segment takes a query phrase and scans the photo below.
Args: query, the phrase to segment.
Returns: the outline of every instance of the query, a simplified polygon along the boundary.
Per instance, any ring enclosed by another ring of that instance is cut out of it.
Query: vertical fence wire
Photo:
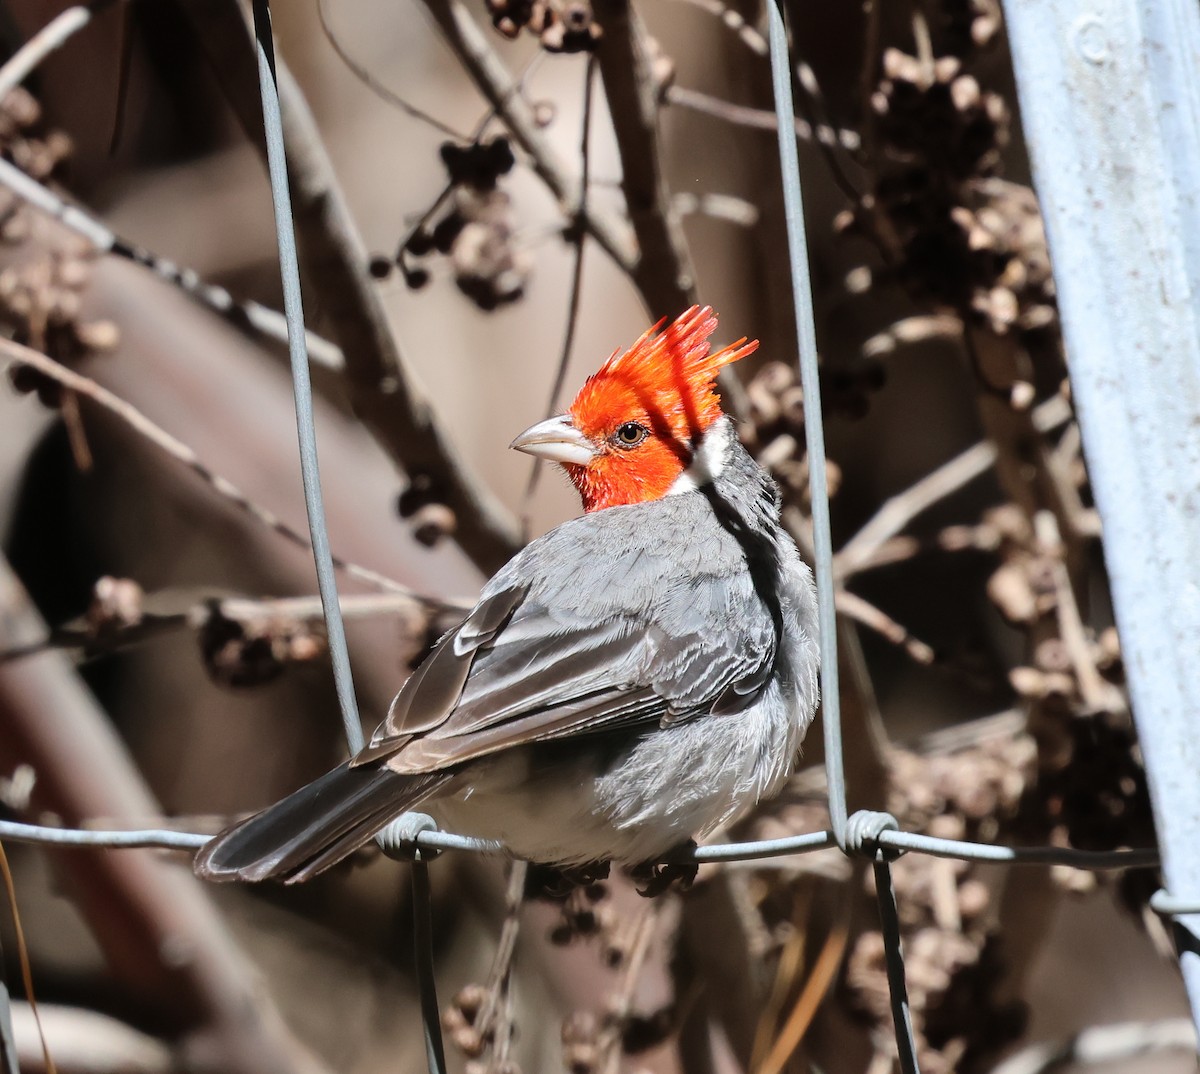
[[[440,1011],[436,988],[436,976],[431,941],[432,899],[428,866],[418,851],[410,866],[416,961],[427,1063],[429,1074],[446,1074],[446,1060],[441,1029]]]
[[[253,0],[253,21],[267,154],[287,326],[305,504],[340,713],[351,754],[361,750],[364,743],[335,578],[320,481],[312,393],[293,218],[276,77],[269,0]],[[441,1030],[432,947],[432,911],[428,867],[417,855],[411,866],[415,957],[429,1074],[444,1074],[446,1065]]]
[[[296,413],[300,460],[308,523],[340,713],[351,752],[356,754],[364,745],[332,559],[321,488],[314,421],[313,402],[297,254],[276,75],[269,0],[253,0],[253,20],[268,165],[275,222]]]
[[[791,64],[784,16],[775,2],[767,2],[768,37],[776,117],[799,358],[811,498],[816,581],[818,594],[821,699],[831,826],[839,845],[844,845],[847,813],[842,742],[831,534],[814,314],[795,129]]]
[[[890,864],[880,853],[873,865],[882,936],[884,941],[885,963],[900,1067],[903,1074],[919,1074],[919,1066],[916,1054],[915,1038],[906,983],[900,924]]]
[[[781,0],[767,3],[769,49],[778,135],[778,140],[804,409],[820,631],[821,683],[830,821],[838,845],[847,853],[875,853],[874,867],[881,924],[885,946],[888,982],[900,1065],[904,1074],[919,1074],[891,870],[876,847],[864,846],[861,838],[849,837],[841,728],[836,619],[832,565],[832,546],[814,313],[797,146],[795,135],[791,58]],[[852,825],[856,832],[881,823],[896,828],[895,820],[885,814],[859,813],[852,819],[866,822]]]

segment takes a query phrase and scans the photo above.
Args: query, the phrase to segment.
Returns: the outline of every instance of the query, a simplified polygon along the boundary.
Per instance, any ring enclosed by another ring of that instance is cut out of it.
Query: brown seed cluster
[[[987,48],[996,38],[1003,24],[999,0],[942,0],[938,7],[949,52],[956,54],[964,53],[973,48]]]
[[[113,350],[118,342],[117,328],[109,321],[84,319],[82,312],[83,297],[91,272],[92,252],[74,248],[33,253],[26,259],[13,258],[13,263],[0,273],[0,324],[17,340],[69,366],[90,355]],[[68,136],[56,131],[43,131],[41,105],[25,90],[17,87],[0,102],[0,153],[38,182],[48,182],[59,174],[72,149]],[[29,239],[33,218],[16,196],[0,193],[0,242],[17,247]],[[17,366],[10,371],[10,381],[19,392],[36,392],[45,406],[61,406],[64,390],[55,382],[27,367]]]
[[[464,1068],[466,1074],[521,1074],[518,1065],[508,1056],[500,1057],[493,1053],[497,1037],[497,1019],[498,995],[480,984],[472,983],[460,989],[442,1014],[442,1026],[451,1044],[467,1061]]]
[[[574,53],[594,50],[603,33],[594,17],[591,5],[587,0],[567,0],[561,3],[554,0],[486,0],[486,7],[496,29],[507,38],[515,40],[523,30],[537,37],[546,51],[554,53]]]
[[[793,368],[781,362],[768,362],[754,375],[746,390],[750,408],[747,422],[741,429],[742,443],[779,484],[788,502],[807,505],[809,501],[809,470],[805,448],[804,393]],[[835,495],[842,479],[840,468],[827,459],[826,469],[830,495]]]
[[[1029,661],[1010,670],[1010,685],[1036,716],[1029,725],[1038,745],[1038,775],[1010,829],[1023,841],[1097,850],[1154,844],[1155,838],[1144,769],[1123,690],[1124,672],[1116,629],[1096,631],[1079,621],[1060,543],[1040,537],[1021,510],[1012,505],[987,511],[981,526],[993,532],[999,564],[986,585],[990,599],[1009,621],[1026,629],[1033,639]],[[1086,890],[1101,882],[1095,874],[1060,868],[1054,875],[1071,890]]]
[[[611,1006],[601,1017],[590,1011],[576,1010],[564,1020],[561,1032],[564,1068],[571,1074],[595,1074],[613,1067],[604,1061],[610,1050],[616,1048],[625,1055],[637,1055],[664,1042],[674,1030],[677,1020],[676,1010],[669,1006],[645,1014],[623,1013]]]
[[[0,151],[18,168],[39,182],[45,182],[57,176],[72,152],[72,145],[68,136],[60,131],[44,131],[42,121],[42,110],[39,102],[24,88],[18,87],[8,93],[0,103]],[[22,202],[13,195],[7,194],[0,195],[0,242],[21,242],[28,236],[28,219]]]
[[[509,139],[502,136],[465,145],[446,142],[439,152],[450,182],[449,193],[401,246],[394,259],[376,257],[371,260],[371,274],[383,279],[398,267],[410,289],[420,289],[430,281],[430,271],[422,262],[438,254],[447,260],[459,290],[482,310],[491,311],[522,298],[532,269],[531,259],[516,243],[511,197],[497,185],[516,163]]]
[[[267,615],[251,618],[234,618],[225,614],[217,600],[208,605],[207,613],[198,624],[197,638],[205,668],[214,681],[228,687],[247,687],[261,685],[279,677],[288,666],[312,662],[323,656],[327,649],[323,624],[317,621]]]
[[[83,298],[91,273],[92,254],[79,251],[54,251],[0,271],[0,322],[10,330],[13,339],[43,353],[68,366],[76,366],[82,359],[114,350],[119,340],[119,332],[112,322],[105,320],[87,320],[82,317]],[[29,367],[17,365],[9,371],[13,387],[20,392],[36,392],[43,405],[55,407],[61,406],[64,390],[57,382]]]
[[[410,524],[413,537],[422,545],[433,547],[445,538],[453,536],[457,526],[457,519],[453,510],[441,501],[437,483],[427,474],[418,472],[411,475],[408,484],[396,499],[397,513]]]
[[[94,584],[92,599],[86,614],[86,620],[89,632],[98,642],[103,642],[139,625],[143,619],[143,608],[144,592],[141,586],[131,579],[103,576]]]
[[[560,919],[550,930],[548,938],[555,946],[566,946],[582,940],[594,940],[599,943],[605,963],[613,968],[622,964],[627,954],[621,921],[611,903],[607,880],[610,870],[609,862],[603,862],[581,867],[564,868],[531,863],[527,868],[525,898],[556,904],[560,911]]]
[[[1015,333],[1026,346],[1037,349],[1056,336],[1055,294],[1042,223],[1035,196],[1029,188],[997,178],[1011,120],[1003,97],[982,87],[966,67],[974,52],[991,41],[999,28],[999,11],[992,0],[961,0],[947,8],[935,39],[941,53],[921,58],[891,47],[883,52],[879,82],[870,100],[872,135],[866,142],[878,149],[871,169],[872,185],[855,206],[838,217],[840,230],[870,238],[884,254],[885,265],[871,275],[874,284],[897,283],[919,300],[955,312],[967,322],[1002,336]],[[1029,370],[976,370],[992,389],[1027,406],[1034,392],[1017,386],[1036,381]]]

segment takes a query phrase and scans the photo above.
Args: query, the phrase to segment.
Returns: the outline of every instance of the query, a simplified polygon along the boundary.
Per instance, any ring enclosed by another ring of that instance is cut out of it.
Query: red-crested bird
[[[693,307],[665,328],[662,321],[588,379],[565,414],[536,424],[513,441],[513,448],[560,463],[579,492],[586,512],[531,542],[488,582],[467,619],[444,636],[403,686],[369,745],[354,758],[269,808],[225,830],[198,853],[195,870],[211,880],[307,879],[346,857],[400,814],[419,806],[447,830],[499,841],[514,855],[549,864],[646,863],[724,823],[745,807],[777,791],[790,771],[818,700],[816,603],[811,573],[781,526],[777,486],[741,446],[714,390],[718,370],[757,349],[744,339],[714,352],[708,342],[718,323],[710,308]]]

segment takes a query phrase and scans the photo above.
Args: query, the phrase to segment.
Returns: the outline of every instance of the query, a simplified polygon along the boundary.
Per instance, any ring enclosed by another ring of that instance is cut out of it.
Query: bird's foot
[[[575,889],[594,885],[608,878],[610,870],[610,862],[602,861],[576,866],[556,866],[529,862],[525,885],[525,898],[559,901],[565,900]]]
[[[648,898],[658,897],[677,884],[682,892],[690,888],[698,872],[698,862],[667,862],[646,862],[633,867],[629,870],[629,874],[634,883],[639,895]],[[689,840],[676,849],[681,851],[696,849],[695,840]]]

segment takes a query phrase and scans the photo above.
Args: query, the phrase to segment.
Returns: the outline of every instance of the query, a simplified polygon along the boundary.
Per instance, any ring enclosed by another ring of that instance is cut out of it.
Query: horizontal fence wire
[[[1015,847],[946,839],[900,831],[885,831],[865,842],[873,849],[904,853],[911,852],[988,864],[1018,866],[1058,865],[1094,871],[1154,868],[1160,864],[1157,849],[1137,848],[1091,851],[1054,847]],[[70,829],[0,819],[0,839],[49,847],[107,849],[149,848],[190,851],[200,850],[213,835],[158,828],[133,830]],[[839,847],[832,829],[767,840],[710,844],[670,854],[666,862],[703,864],[743,862],[805,854]],[[438,830],[417,832],[410,841],[418,850],[500,854],[507,852],[501,843]],[[1195,903],[1187,903],[1164,896],[1153,904],[1162,913],[1200,912]]]
[[[886,814],[848,816],[841,724],[832,546],[815,322],[797,145],[794,132],[793,70],[782,0],[767,0],[768,39],[793,298],[799,369],[802,390],[818,603],[821,689],[829,815],[837,843],[846,853],[868,853],[876,857],[876,890],[886,955],[887,975],[900,1068],[903,1074],[919,1074],[915,1037],[907,994],[899,925],[890,869],[877,845],[885,830],[899,828],[895,820]]]

